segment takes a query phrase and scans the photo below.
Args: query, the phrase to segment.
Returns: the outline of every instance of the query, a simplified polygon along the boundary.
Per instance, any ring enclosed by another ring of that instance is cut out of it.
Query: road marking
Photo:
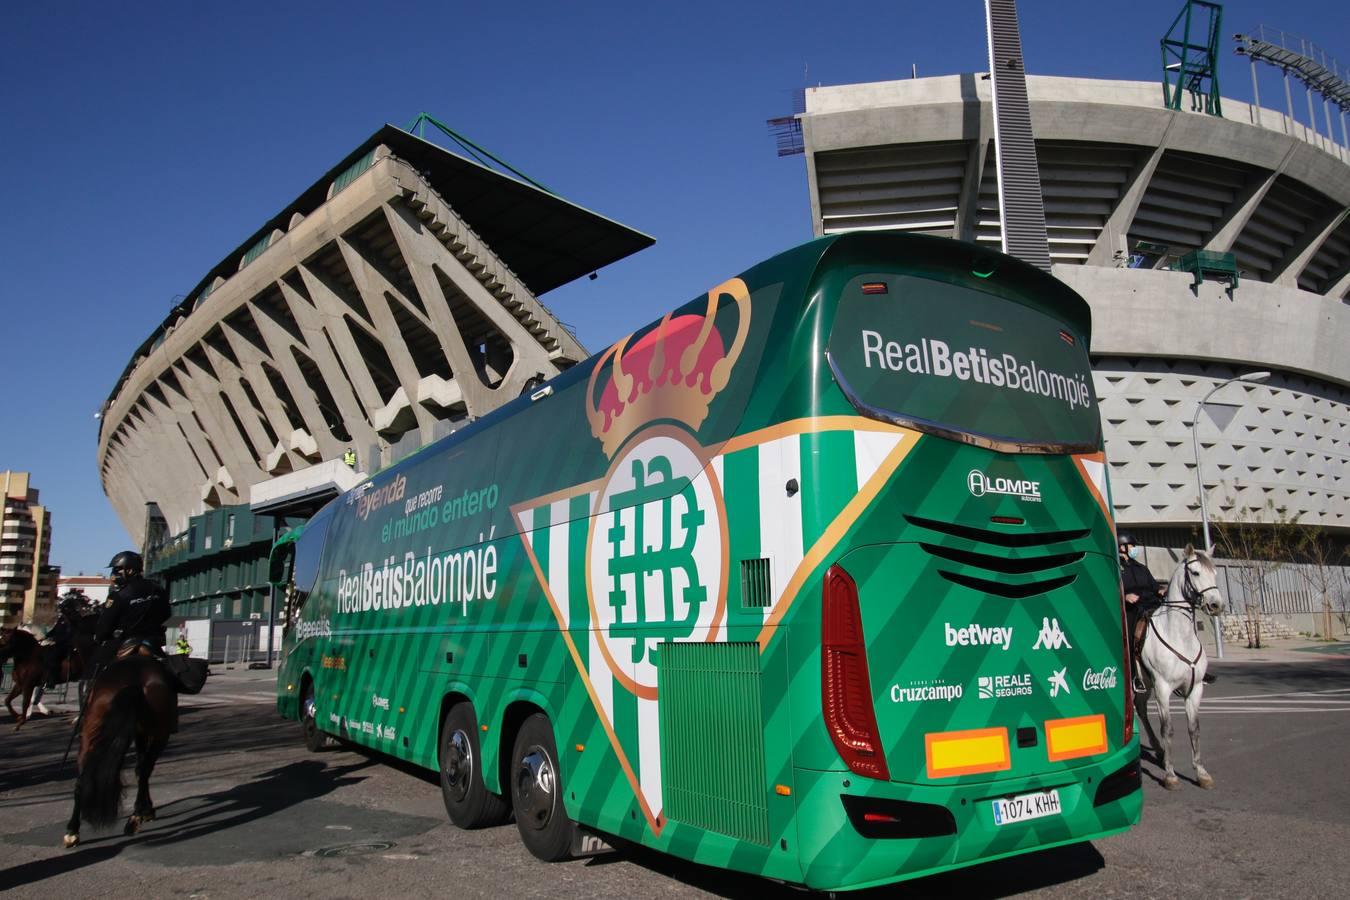
[[[1315,691],[1274,692],[1263,694],[1246,694],[1218,697],[1213,696],[1203,697],[1201,704],[1201,713],[1209,715],[1230,715],[1316,713],[1339,713],[1350,712],[1350,687]],[[1169,714],[1184,711],[1184,699],[1172,695],[1169,699]]]

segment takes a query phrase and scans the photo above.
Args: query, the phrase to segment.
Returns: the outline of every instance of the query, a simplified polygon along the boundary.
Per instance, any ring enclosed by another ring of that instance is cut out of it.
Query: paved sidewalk
[[[1304,637],[1263,639],[1261,649],[1247,648],[1245,641],[1225,641],[1223,660],[1216,658],[1212,631],[1207,630],[1203,636],[1205,649],[1211,664],[1220,666],[1234,662],[1253,663],[1310,663],[1317,660],[1329,660],[1350,659],[1350,639],[1343,638],[1331,641]]]
[[[180,699],[184,706],[211,704],[218,698],[222,701],[249,698],[249,702],[261,702],[266,698],[275,699],[276,669],[262,669],[252,670],[243,665],[227,668],[222,665],[212,665],[205,687],[199,695],[185,695]],[[68,690],[66,700],[50,699],[51,694],[43,698],[43,704],[53,716],[74,715],[78,712],[78,701],[76,689],[72,684]]]

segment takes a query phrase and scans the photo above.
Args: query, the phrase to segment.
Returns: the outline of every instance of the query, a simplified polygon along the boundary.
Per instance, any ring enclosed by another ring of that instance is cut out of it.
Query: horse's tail
[[[112,699],[89,741],[81,763],[77,784],[81,817],[94,827],[111,825],[118,818],[124,785],[121,776],[124,758],[134,736],[137,717],[142,701],[142,692],[139,685],[128,685],[119,689]]]

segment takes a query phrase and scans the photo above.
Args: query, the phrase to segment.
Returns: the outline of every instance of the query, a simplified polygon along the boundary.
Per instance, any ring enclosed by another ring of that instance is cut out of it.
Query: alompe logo
[[[973,496],[979,497],[989,494],[1013,496],[1024,501],[1041,502],[1040,482],[1023,479],[1010,479],[1002,476],[992,477],[978,469],[972,469],[967,476],[968,489]]]

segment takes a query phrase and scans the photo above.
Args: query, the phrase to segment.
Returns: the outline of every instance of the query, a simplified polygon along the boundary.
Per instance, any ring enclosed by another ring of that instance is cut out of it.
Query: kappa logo
[[[1057,618],[1043,617],[1043,624],[1033,647],[1034,650],[1043,649],[1056,650],[1064,648],[1072,649],[1072,645],[1060,627]]]
[[[1066,677],[1067,667],[1055,671],[1047,680],[1050,687],[1050,696],[1053,698],[1058,697],[1061,690],[1066,694],[1071,693]]]

